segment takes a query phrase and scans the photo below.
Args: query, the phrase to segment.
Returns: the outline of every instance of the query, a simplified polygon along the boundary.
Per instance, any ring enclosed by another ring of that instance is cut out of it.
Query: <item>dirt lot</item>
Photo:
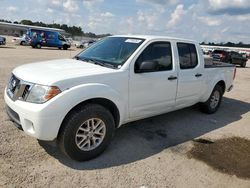
[[[213,141],[231,137],[238,137],[250,139],[250,62],[248,62],[247,68],[237,68],[237,77],[235,81],[235,86],[232,92],[226,94],[223,100],[220,110],[215,114],[211,115],[207,115],[200,112],[197,107],[192,107],[145,120],[132,123],[117,130],[115,137],[111,145],[102,155],[95,159],[90,161],[81,163],[72,161],[61,154],[56,147],[40,142],[26,135],[21,131],[17,130],[8,119],[4,111],[3,91],[12,69],[19,65],[36,61],[52,59],[68,58],[79,52],[79,50],[73,49],[68,51],[49,49],[43,49],[39,50],[26,47],[8,46],[10,47],[0,47],[0,168],[0,187],[25,187],[29,186],[46,187],[66,187],[70,186],[91,187],[250,187],[250,179],[242,178],[217,171],[206,163],[191,157],[187,155],[194,145],[193,139],[201,138]]]

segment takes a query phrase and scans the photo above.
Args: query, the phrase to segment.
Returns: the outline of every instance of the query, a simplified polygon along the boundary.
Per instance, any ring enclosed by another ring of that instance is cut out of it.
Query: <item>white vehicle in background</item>
[[[65,38],[65,39],[70,45],[71,47],[74,42],[72,38]]]
[[[14,69],[12,75],[4,93],[7,112],[12,121],[27,134],[41,140],[51,141],[56,140],[62,151],[68,156],[75,160],[81,161],[93,158],[101,154],[110,143],[116,128],[127,123],[187,107],[199,103],[203,112],[210,114],[217,111],[221,103],[223,94],[232,89],[236,69],[234,65],[224,63],[206,64],[199,44],[195,41],[157,36],[111,36],[97,42],[71,59],[62,59],[23,65]]]
[[[12,42],[16,44],[17,45],[29,45],[29,37],[28,39],[27,35],[24,34],[22,37],[14,37],[12,40]]]
[[[86,48],[90,46],[91,45],[97,41],[93,39],[89,39],[91,40],[83,40],[75,44],[77,48]]]

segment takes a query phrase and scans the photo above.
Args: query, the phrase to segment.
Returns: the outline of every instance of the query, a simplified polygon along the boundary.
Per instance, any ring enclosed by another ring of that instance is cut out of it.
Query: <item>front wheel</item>
[[[68,46],[67,45],[63,45],[63,50],[67,50],[68,48]]]
[[[66,155],[75,160],[79,161],[83,161],[91,159],[96,157],[104,151],[111,141],[114,132],[115,126],[114,119],[112,115],[109,110],[100,105],[96,104],[88,104],[70,113],[62,125],[62,128],[59,133],[58,142],[61,149]]]
[[[201,111],[205,113],[211,114],[216,112],[218,109],[221,103],[223,92],[222,87],[220,85],[216,85],[213,90],[209,98],[205,103],[201,103],[200,108],[201,106]]]

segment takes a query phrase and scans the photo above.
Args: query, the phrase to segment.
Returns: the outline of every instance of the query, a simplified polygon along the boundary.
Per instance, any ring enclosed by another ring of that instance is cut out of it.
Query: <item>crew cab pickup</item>
[[[72,59],[64,59],[23,65],[14,69],[9,82],[5,90],[5,99],[7,112],[14,124],[29,135],[41,140],[51,141],[56,140],[58,145],[65,154],[75,160],[81,161],[90,159],[102,153],[110,142],[116,128],[126,123],[176,110],[199,103],[203,112],[210,113],[216,112],[220,105],[224,92],[231,90],[236,69],[234,65],[223,63],[211,64],[205,64],[201,49],[197,42],[189,40],[156,36],[146,36],[122,35],[107,37],[97,42],[77,55]]]

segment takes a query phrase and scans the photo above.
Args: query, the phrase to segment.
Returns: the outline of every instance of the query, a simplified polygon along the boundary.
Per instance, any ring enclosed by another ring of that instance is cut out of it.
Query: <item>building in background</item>
[[[21,36],[27,32],[27,30],[32,29],[41,29],[47,31],[56,31],[65,36],[70,36],[70,34],[66,33],[64,30],[60,29],[44,27],[35,26],[19,24],[10,23],[0,22],[0,35],[18,36]]]

